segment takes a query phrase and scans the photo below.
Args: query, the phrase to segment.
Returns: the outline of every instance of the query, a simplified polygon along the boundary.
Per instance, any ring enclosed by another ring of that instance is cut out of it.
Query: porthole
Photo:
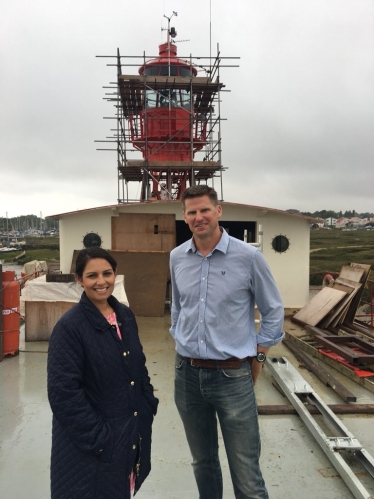
[[[83,244],[85,248],[96,247],[101,247],[102,243],[102,240],[100,236],[96,233],[91,232],[91,233],[86,234],[83,239]]]
[[[272,247],[275,252],[281,253],[285,252],[289,249],[290,243],[289,239],[284,235],[279,235],[275,237],[274,237],[272,241]]]

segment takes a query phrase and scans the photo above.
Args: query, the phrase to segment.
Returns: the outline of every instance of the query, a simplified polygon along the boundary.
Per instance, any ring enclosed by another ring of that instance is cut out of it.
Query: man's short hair
[[[218,196],[216,191],[211,187],[205,184],[195,185],[190,187],[183,191],[181,198],[182,206],[185,211],[185,200],[197,197],[208,196],[213,205],[217,206],[218,202]]]

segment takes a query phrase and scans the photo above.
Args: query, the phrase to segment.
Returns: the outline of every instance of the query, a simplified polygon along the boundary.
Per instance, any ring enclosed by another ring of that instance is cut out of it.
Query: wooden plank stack
[[[352,324],[354,320],[361,298],[363,290],[369,276],[371,265],[352,263],[348,266],[343,266],[339,275],[330,285],[324,288],[293,316],[292,320],[303,325],[317,326],[322,329],[331,328],[338,328],[343,325]]]

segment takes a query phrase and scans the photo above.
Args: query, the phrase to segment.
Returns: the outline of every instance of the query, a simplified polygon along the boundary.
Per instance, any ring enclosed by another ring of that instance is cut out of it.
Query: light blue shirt
[[[267,348],[281,341],[284,335],[282,331],[284,312],[282,301],[273,277],[261,251],[246,243],[230,236],[223,229],[221,239],[212,252],[205,257],[195,247],[193,238],[172,250],[170,257],[170,265],[172,289],[171,333],[176,342],[176,351],[184,357],[220,360],[232,357],[242,358],[257,355],[257,344]],[[262,316],[260,329],[257,334],[255,327],[254,314],[255,302]]]

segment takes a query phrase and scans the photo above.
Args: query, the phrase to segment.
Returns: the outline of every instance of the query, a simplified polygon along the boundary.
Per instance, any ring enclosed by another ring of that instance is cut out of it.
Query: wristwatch
[[[263,352],[258,352],[256,357],[255,357],[257,361],[257,362],[264,363],[266,359],[266,354]]]

